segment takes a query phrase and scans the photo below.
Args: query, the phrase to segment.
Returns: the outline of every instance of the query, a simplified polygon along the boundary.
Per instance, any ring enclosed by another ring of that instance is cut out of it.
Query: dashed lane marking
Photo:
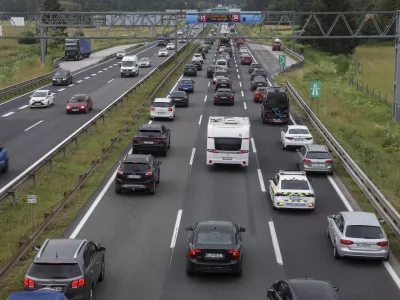
[[[80,80],[75,83],[80,83],[84,80]]]
[[[107,82],[108,83],[109,83],[113,81],[115,79],[112,79]]]
[[[62,88],[57,91],[60,92],[61,92],[65,90],[67,88]]]
[[[8,113],[1,116],[2,117],[7,117],[15,113],[16,112],[10,112]]]
[[[29,105],[25,105],[20,107],[17,109],[21,110],[26,108],[30,106]]]

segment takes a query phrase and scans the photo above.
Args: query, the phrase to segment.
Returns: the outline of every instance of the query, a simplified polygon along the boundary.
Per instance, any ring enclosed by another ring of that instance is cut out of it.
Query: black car
[[[161,162],[157,161],[151,154],[128,154],[118,169],[115,180],[115,192],[119,194],[124,191],[147,191],[151,194],[155,194],[156,188],[156,184],[158,184],[160,180],[160,168]]]
[[[191,61],[190,64],[195,65],[197,70],[200,71],[198,70],[202,70],[202,65],[201,61]]]
[[[197,76],[197,69],[196,65],[190,64],[186,64],[184,67],[183,75],[186,76]]]
[[[323,299],[328,300],[340,300],[336,292],[340,289],[336,288],[329,282],[325,280],[318,280],[310,278],[299,278],[295,279],[284,280],[278,281],[272,284],[267,293],[267,300],[283,300],[287,299],[296,300],[304,299],[311,300],[319,300]]]
[[[179,105],[183,105],[186,107],[190,106],[189,105],[189,98],[188,94],[184,91],[173,91],[172,93],[171,91],[170,97],[173,101],[176,106]]]
[[[202,221],[184,229],[190,232],[187,242],[187,247],[186,270],[187,275],[193,275],[198,272],[232,273],[238,276],[242,275],[243,242],[241,234],[246,229],[231,222],[219,221]]]
[[[215,71],[215,67],[214,65],[210,65],[209,67],[208,65],[207,72],[207,78],[213,78],[214,73]]]
[[[263,67],[258,63],[254,63],[253,61],[249,67],[249,74],[250,74],[252,73],[254,69],[260,69]]]
[[[73,83],[73,77],[70,71],[66,70],[58,70],[53,76],[52,81],[52,85],[68,85]]]
[[[60,239],[47,239],[40,248],[33,262],[30,266],[23,280],[23,290],[28,292],[42,289],[48,287],[63,293],[69,299],[93,299],[93,291],[97,284],[105,279],[105,255],[106,249],[101,245],[92,241],[84,239],[72,239],[62,238]]]
[[[227,104],[234,105],[235,100],[234,97],[234,92],[229,88],[220,88],[215,92],[214,99],[214,105],[221,104]]]
[[[267,79],[262,76],[257,76],[253,78],[251,84],[251,91],[255,91],[257,88],[258,87],[267,87],[269,86],[266,80]]]
[[[230,79],[226,78],[218,78],[215,85],[215,91],[216,91],[221,88],[230,89],[232,89],[232,81]]]
[[[167,155],[167,151],[170,147],[171,139],[171,131],[163,125],[159,124],[143,124],[139,129],[138,127],[137,133],[133,139],[132,152],[135,154],[143,152],[148,153],[158,152],[162,152],[164,157]]]
[[[204,60],[206,57],[206,53],[203,48],[202,51],[197,52],[200,53],[202,56]]]
[[[259,76],[266,78],[267,78],[267,74],[265,70],[261,69],[254,69],[252,73],[251,74],[251,80],[255,79],[254,78],[254,77]]]
[[[209,51],[208,47],[204,46],[200,46],[198,50],[198,52],[201,52],[199,53],[203,52],[208,53]]]

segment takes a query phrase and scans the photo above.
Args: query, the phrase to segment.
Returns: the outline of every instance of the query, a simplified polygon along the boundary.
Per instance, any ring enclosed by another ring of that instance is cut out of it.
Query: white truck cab
[[[137,76],[139,75],[138,58],[136,55],[130,55],[132,56],[127,56],[123,57],[121,62],[120,63],[120,69],[121,77],[130,76]]]
[[[239,165],[246,168],[249,164],[249,154],[250,122],[248,117],[235,117],[213,116],[209,116],[207,142],[207,159],[206,164],[211,166],[221,164],[228,164]]]

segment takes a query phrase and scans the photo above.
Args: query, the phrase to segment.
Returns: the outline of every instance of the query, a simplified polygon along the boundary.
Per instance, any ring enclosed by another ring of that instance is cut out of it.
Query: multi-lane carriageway
[[[167,58],[158,56],[159,47],[152,44],[130,52],[141,57],[150,57],[152,61],[152,68],[141,68],[139,76],[128,78],[120,78],[120,72],[117,58],[73,73],[74,77],[74,83],[68,86],[55,86],[49,85],[42,88],[49,89],[55,94],[55,105],[49,108],[29,109],[29,93],[0,104],[0,141],[7,147],[10,157],[10,168],[8,173],[0,175],[0,189],[55,147],[84,124],[144,77]],[[94,109],[87,114],[75,115],[66,115],[65,110],[67,100],[77,93],[85,93],[90,95],[94,102]],[[178,44],[179,49],[186,44]],[[170,56],[174,51],[170,50]]]
[[[272,282],[282,278],[307,277],[327,279],[340,289],[341,299],[352,300],[400,299],[399,280],[388,263],[360,260],[334,260],[331,244],[325,235],[328,215],[352,208],[331,178],[317,176],[312,179],[317,198],[316,210],[312,213],[278,212],[272,210],[267,191],[268,178],[273,176],[279,169],[290,170],[296,169],[294,152],[281,150],[279,142],[280,127],[260,124],[260,105],[254,103],[249,89],[250,79],[247,66],[241,66],[237,52],[229,71],[236,97],[236,104],[232,106],[213,106],[214,87],[206,77],[205,70],[199,72],[196,81],[195,91],[190,97],[190,107],[178,108],[175,122],[164,122],[172,131],[172,145],[167,157],[162,159],[161,181],[154,196],[143,194],[115,195],[113,183],[115,170],[112,171],[90,201],[87,209],[65,233],[68,238],[86,238],[101,242],[107,249],[107,279],[96,287],[95,299],[139,299],[143,300],[216,299],[265,299],[267,289]],[[217,275],[187,277],[185,270],[185,243],[188,235],[183,228],[201,220],[231,220],[246,228],[243,278]],[[250,162],[247,171],[235,168],[220,168],[210,171],[206,166],[206,131],[208,116],[248,116],[251,121],[251,146]],[[215,45],[205,60],[205,67],[214,61]],[[293,114],[292,123],[299,123],[298,118]],[[277,60],[263,59],[256,55],[260,62]],[[107,95],[98,94],[99,102]],[[267,70],[273,66],[263,65]],[[273,55],[266,52],[264,56]]]

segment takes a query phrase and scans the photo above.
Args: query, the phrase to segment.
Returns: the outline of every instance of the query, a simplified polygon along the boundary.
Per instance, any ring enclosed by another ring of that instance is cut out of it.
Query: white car
[[[166,47],[167,50],[174,50],[175,48],[175,44],[173,43],[168,43]]]
[[[175,116],[175,107],[174,102],[172,98],[156,98],[153,103],[150,110],[150,119],[161,118],[167,118],[171,120],[174,120]]]
[[[194,29],[199,29],[199,27],[200,26],[196,25],[195,24]]]
[[[272,203],[274,209],[297,209],[314,210],[315,206],[315,193],[304,171],[279,171],[274,177],[269,179],[269,192]]]
[[[165,48],[163,48],[159,50],[158,53],[158,57],[164,57],[169,56],[169,53],[167,49]]]
[[[177,33],[177,35],[182,35],[183,34],[182,30],[178,30]]]
[[[185,39],[181,39],[180,38],[179,43],[186,43],[186,40]]]
[[[199,53],[195,53],[192,58],[192,61],[201,61],[202,64],[203,62],[203,56]]]
[[[127,54],[126,50],[119,50],[116,55],[116,58],[119,59],[125,57]]]
[[[304,145],[310,144],[314,144],[314,140],[307,126],[301,125],[289,125],[282,129],[281,132],[281,141],[282,149],[286,149],[289,147],[300,147]]]
[[[29,105],[31,108],[40,107],[48,107],[54,104],[54,95],[56,95],[49,90],[36,90],[30,97]]]
[[[151,63],[151,59],[147,57],[143,57],[139,59],[138,63],[138,67],[141,68],[145,67],[145,68],[147,67],[148,68],[152,66]]]

